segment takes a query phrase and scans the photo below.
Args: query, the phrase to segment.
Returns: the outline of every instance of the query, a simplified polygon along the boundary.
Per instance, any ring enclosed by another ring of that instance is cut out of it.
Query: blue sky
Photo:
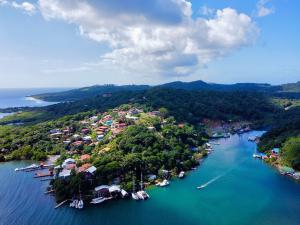
[[[207,1],[195,0],[191,1],[181,0],[127,0],[125,5],[123,0],[104,1],[100,0],[60,0],[18,1],[0,0],[0,88],[31,87],[75,87],[109,83],[122,84],[156,84],[178,80],[186,81],[199,80],[220,83],[253,82],[265,82],[275,84],[300,81],[300,2],[293,0],[213,0]]]

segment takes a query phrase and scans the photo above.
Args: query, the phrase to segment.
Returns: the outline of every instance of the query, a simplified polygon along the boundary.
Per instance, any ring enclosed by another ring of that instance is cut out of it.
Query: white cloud
[[[32,4],[28,2],[24,2],[20,3],[20,4],[14,1],[11,4],[11,6],[17,9],[23,10],[26,14],[31,15],[33,15],[36,11],[36,7]]]
[[[101,62],[128,71],[136,73],[147,73],[180,76],[188,75],[200,67],[214,59],[225,56],[235,50],[253,43],[258,33],[258,29],[250,17],[231,8],[226,8],[216,11],[213,17],[207,19],[200,17],[192,18],[192,4],[186,0],[145,0],[141,5],[139,0],[113,0],[109,1],[103,0],[96,1],[78,0],[39,0],[39,7],[44,18],[48,20],[57,19],[73,24],[78,25],[81,35],[100,43],[107,43],[112,50],[101,57]]]
[[[6,0],[0,0],[0,6],[6,5],[10,3]]]
[[[256,7],[257,7],[257,13],[256,13],[258,17],[264,17],[268,15],[273,14],[275,11],[274,7],[271,6],[267,7],[266,5],[272,1],[270,0],[259,0]]]
[[[36,7],[32,4],[28,2],[16,3],[18,2],[5,0],[0,0],[0,6],[8,6],[13,7],[13,8],[22,10],[23,12],[29,15],[33,15],[36,11]]]
[[[216,10],[212,8],[210,8],[205,5],[201,7],[199,11],[199,14],[205,16],[211,16],[215,14]]]

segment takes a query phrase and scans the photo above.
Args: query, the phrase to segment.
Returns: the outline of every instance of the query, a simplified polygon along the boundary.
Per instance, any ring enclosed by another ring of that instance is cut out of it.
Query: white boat
[[[97,198],[91,199],[93,200],[89,203],[94,204],[99,204],[105,201],[107,199],[103,197],[99,197]]]
[[[136,193],[139,198],[139,199],[144,200],[148,199],[149,197],[148,193],[142,190],[140,191],[139,191]]]
[[[158,186],[163,187],[168,186],[170,184],[168,180],[164,179],[166,180],[161,181],[163,182],[158,183]]]
[[[76,208],[81,209],[84,207],[84,204],[82,200],[79,200]]]
[[[31,165],[23,168],[16,168],[15,171],[22,171],[34,169],[37,169],[41,166],[34,164]]]
[[[121,191],[122,198],[124,198],[128,196],[128,194],[123,188]]]
[[[136,194],[140,200],[144,200],[144,196],[138,191]]]
[[[206,186],[204,185],[200,185],[202,186],[198,186],[197,189],[202,189]]]
[[[74,208],[75,207],[77,206],[78,202],[78,200],[74,200],[70,203],[70,207]]]
[[[261,155],[257,154],[253,154],[253,158],[262,158]]]
[[[134,200],[140,200],[139,195],[138,197],[137,193],[133,192],[131,195]]]
[[[185,174],[185,172],[183,171],[181,171],[178,176],[179,179],[180,177],[180,179],[184,178]]]

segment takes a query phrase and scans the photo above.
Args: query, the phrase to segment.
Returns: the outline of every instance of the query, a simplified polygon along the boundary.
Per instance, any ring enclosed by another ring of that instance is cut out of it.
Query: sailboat
[[[133,175],[133,190],[131,194],[132,198],[137,201],[137,200],[141,200],[140,199],[136,192],[135,191],[135,179]]]
[[[143,190],[143,176],[141,171],[141,183],[140,181],[141,190],[136,193],[139,198],[140,199],[145,200],[149,198],[149,196],[147,192]]]

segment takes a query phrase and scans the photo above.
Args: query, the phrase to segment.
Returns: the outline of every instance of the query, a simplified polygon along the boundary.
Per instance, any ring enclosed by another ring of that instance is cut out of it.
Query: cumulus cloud
[[[32,4],[28,2],[23,2],[19,4],[18,3],[13,1],[12,3],[12,7],[14,7],[14,8],[23,10],[24,12],[30,15],[34,14],[36,11],[36,7]]]
[[[0,0],[0,6],[8,6],[13,7],[13,8],[22,10],[23,12],[29,15],[33,15],[36,11],[36,7],[32,4],[28,2],[16,3],[18,2],[5,0]]]
[[[211,16],[215,14],[216,10],[214,8],[210,8],[205,5],[201,7],[199,11],[200,15],[207,16]]]
[[[231,8],[226,8],[216,11],[212,17],[208,19],[200,17],[194,18],[191,3],[186,0],[143,0],[143,4],[138,0],[100,0],[96,1],[78,0],[39,0],[39,7],[44,18],[48,20],[56,19],[78,25],[81,35],[100,43],[106,43],[112,50],[101,57],[101,63],[105,63],[128,71],[179,76],[187,75],[214,59],[225,56],[235,50],[254,42],[259,30],[250,17]]]
[[[7,5],[9,2],[6,0],[0,0],[0,6]]]
[[[259,0],[257,4],[257,16],[260,17],[264,17],[268,15],[273,14],[275,11],[274,7],[271,6],[267,7],[267,5],[272,1],[270,0]]]

